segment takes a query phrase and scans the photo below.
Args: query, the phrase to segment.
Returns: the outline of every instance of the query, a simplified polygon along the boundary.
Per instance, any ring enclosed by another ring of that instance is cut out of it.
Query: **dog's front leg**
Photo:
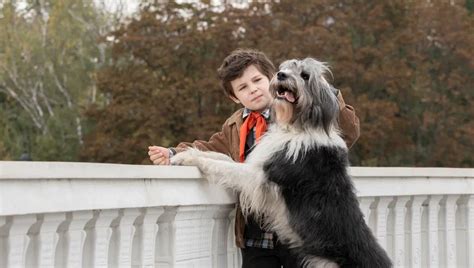
[[[268,193],[275,193],[267,183],[262,169],[250,164],[231,162],[203,157],[198,157],[199,153],[193,150],[189,150],[178,154],[171,159],[172,164],[196,166],[199,168],[203,176],[211,182],[215,183],[239,192],[240,198],[240,202],[242,209],[246,213],[252,212],[256,215],[269,214],[264,211],[270,207],[266,205],[267,202],[274,203],[274,195]]]
[[[187,150],[192,150],[194,155],[200,158],[205,157],[203,158],[208,158],[216,160],[220,160],[230,162],[234,162],[232,158],[229,156],[225,154],[211,151],[202,151],[192,148],[191,148]]]
[[[249,164],[232,162],[221,160],[208,158],[201,152],[195,149],[191,149],[178,154],[171,158],[171,163],[175,165],[196,166],[198,167],[205,178],[214,183],[239,191],[257,188],[255,186],[263,184],[263,172],[259,169]]]

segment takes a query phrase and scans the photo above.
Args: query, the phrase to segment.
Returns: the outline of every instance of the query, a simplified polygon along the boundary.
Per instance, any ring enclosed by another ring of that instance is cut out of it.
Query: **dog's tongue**
[[[284,97],[288,102],[293,103],[295,102],[295,98],[293,93],[289,91],[285,91],[284,93],[285,94],[281,96]]]

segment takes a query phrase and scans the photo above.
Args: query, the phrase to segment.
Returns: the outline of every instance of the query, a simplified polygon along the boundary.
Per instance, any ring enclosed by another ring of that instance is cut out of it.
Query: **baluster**
[[[427,196],[415,196],[412,203],[411,210],[411,261],[410,263],[411,267],[421,267],[421,252],[422,248],[421,243],[421,220],[423,208],[422,206],[423,202],[427,199]]]
[[[453,268],[457,267],[456,252],[456,226],[455,215],[457,208],[456,202],[459,198],[459,195],[449,195],[447,198],[445,207],[446,211],[445,223],[446,247],[446,266],[449,267],[453,267]]]
[[[119,234],[118,243],[118,249],[117,256],[114,256],[114,259],[111,264],[112,267],[131,267],[132,263],[132,247],[133,239],[136,229],[133,224],[140,215],[139,209],[135,208],[127,208],[120,212],[121,216],[118,228]],[[117,266],[114,261],[118,259],[118,264]]]
[[[29,229],[36,221],[36,215],[21,215],[17,216],[13,216],[12,220],[12,224],[9,231],[8,240],[8,253],[7,255],[8,263],[7,267],[24,267],[26,264],[26,253],[30,240],[29,235],[28,237],[27,233]]]
[[[467,206],[467,219],[468,247],[467,251],[468,259],[468,267],[474,267],[474,195],[470,195],[468,198],[466,206]]]
[[[369,225],[369,221],[371,213],[370,207],[373,202],[374,202],[375,198],[373,197],[362,197],[364,198],[360,198],[359,203],[360,208],[364,215],[364,219],[367,225]]]
[[[234,209],[228,214],[229,222],[229,226],[227,236],[227,267],[230,268],[234,268],[241,267],[241,259],[239,255],[239,250],[236,245],[235,236],[235,225],[236,209]]]
[[[57,233],[59,225],[66,220],[66,213],[48,213],[44,215],[43,222],[41,225],[39,232],[39,245],[38,267],[54,267],[55,264],[56,250],[59,237],[58,233]]]
[[[376,236],[381,246],[386,250],[387,250],[387,232],[388,210],[388,206],[393,199],[393,197],[380,197],[380,199],[377,205],[377,211],[376,232]]]
[[[395,266],[400,267],[405,267],[405,225],[406,209],[406,205],[410,198],[409,196],[399,196],[396,201],[394,209],[395,217],[394,243],[394,260]]]
[[[431,196],[429,202],[428,229],[429,235],[428,233],[429,255],[429,260],[430,268],[434,268],[439,266],[439,250],[438,231],[439,227],[438,226],[438,220],[439,212],[440,208],[439,203],[443,196],[437,195]]]
[[[163,214],[159,217],[158,222],[158,239],[156,252],[156,258],[155,262],[157,267],[163,268],[168,267],[175,267],[175,235],[176,229],[174,224],[177,211],[177,207],[168,207]]]
[[[6,216],[0,216],[0,267],[7,267],[7,254],[8,248],[7,244],[8,234],[6,229],[8,228],[7,226],[8,222]]]
[[[89,221],[93,218],[93,211],[75,211],[70,214],[70,223],[66,232],[68,238],[66,248],[67,246],[67,267],[82,267],[82,262],[84,250],[84,245],[86,238],[86,233],[84,229],[85,225]]]
[[[228,216],[230,211],[232,210],[232,206],[226,206],[222,205],[216,207],[213,217],[214,221],[214,226],[212,244],[212,257],[213,267],[220,268],[227,268],[227,233],[229,226]]]
[[[108,264],[108,254],[109,250],[110,240],[112,233],[111,222],[119,216],[118,210],[102,210],[99,214],[94,229],[95,234],[94,247],[94,260],[93,264],[97,267],[106,267]]]
[[[144,215],[142,227],[141,242],[140,266],[154,266],[155,259],[154,259],[156,240],[158,229],[157,221],[160,215],[165,212],[163,208],[146,208],[141,210]]]

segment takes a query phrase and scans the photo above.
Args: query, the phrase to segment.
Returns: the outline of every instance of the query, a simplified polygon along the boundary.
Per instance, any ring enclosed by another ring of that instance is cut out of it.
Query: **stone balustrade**
[[[40,162],[5,162],[0,162],[0,267],[236,267],[240,267],[240,254],[234,245],[233,224],[235,197],[233,193],[203,180],[195,167],[152,166],[84,163]],[[432,168],[377,168],[353,167],[350,171],[354,178],[360,202],[360,206],[371,229],[392,258],[396,267],[474,267],[474,169]]]

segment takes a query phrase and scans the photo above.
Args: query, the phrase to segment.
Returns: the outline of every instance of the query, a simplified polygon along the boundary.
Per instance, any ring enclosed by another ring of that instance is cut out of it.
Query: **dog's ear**
[[[316,122],[318,126],[322,126],[326,133],[330,134],[329,133],[331,126],[336,123],[337,118],[339,110],[339,106],[338,104],[336,95],[334,93],[334,89],[325,79],[322,75],[318,77],[313,77],[310,81],[310,87],[312,87],[311,92],[316,95],[313,97],[315,102],[314,103],[313,117],[318,122]]]
[[[338,115],[339,109],[337,98],[333,91],[333,87],[328,83],[324,80],[321,86],[322,90],[320,91],[322,103],[321,104],[323,108],[322,110],[323,112],[323,125],[326,132],[329,133],[329,129],[332,125],[336,123]]]

